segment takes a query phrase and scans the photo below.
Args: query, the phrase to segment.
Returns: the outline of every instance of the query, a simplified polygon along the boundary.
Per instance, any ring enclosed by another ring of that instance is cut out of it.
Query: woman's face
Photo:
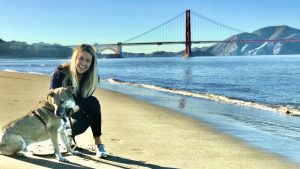
[[[92,55],[89,53],[85,51],[79,51],[77,56],[76,63],[76,69],[78,74],[82,74],[86,72],[90,68],[92,61]]]

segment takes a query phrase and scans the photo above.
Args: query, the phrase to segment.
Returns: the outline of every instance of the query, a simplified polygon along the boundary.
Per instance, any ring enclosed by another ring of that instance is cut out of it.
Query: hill
[[[247,43],[241,42],[235,42],[231,43],[218,43],[204,50],[211,55],[216,56],[241,55],[281,55],[300,54],[300,42],[251,42]],[[232,36],[225,40],[231,41],[238,40],[273,40],[277,39],[288,40],[300,40],[300,30],[287,26],[272,26],[268,27],[265,27],[257,30],[251,33],[243,33]]]
[[[71,48],[67,47],[57,44],[49,44],[41,42],[39,43],[35,43],[30,45],[25,42],[11,41],[7,42],[0,39],[0,58],[65,58],[71,56],[72,50]]]

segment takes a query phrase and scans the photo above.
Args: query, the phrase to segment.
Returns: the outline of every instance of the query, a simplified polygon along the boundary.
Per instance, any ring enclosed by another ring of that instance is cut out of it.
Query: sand
[[[14,157],[0,155],[0,169],[11,168],[28,168],[32,169],[39,168],[62,168],[66,169],[71,168],[182,168],[186,169],[193,168],[230,168],[234,169],[249,168],[270,168],[274,169],[279,168],[300,168],[299,164],[292,163],[281,157],[250,146],[235,138],[220,133],[210,128],[204,123],[181,114],[164,108],[158,107],[122,94],[106,90],[99,89],[95,92],[95,96],[100,100],[102,109],[103,123],[103,134],[102,139],[110,155],[109,159],[99,159],[94,157],[93,144],[94,143],[90,129],[76,138],[79,146],[81,147],[84,154],[82,157],[73,156],[67,153],[63,155],[69,159],[70,163],[61,163],[56,160],[54,155],[42,156]],[[49,77],[45,76],[6,72],[0,72],[0,126],[3,126],[10,121],[19,117],[37,107],[39,101],[45,99],[49,85]],[[39,151],[48,151],[45,147],[49,147],[50,142],[32,145],[31,149],[40,149]]]

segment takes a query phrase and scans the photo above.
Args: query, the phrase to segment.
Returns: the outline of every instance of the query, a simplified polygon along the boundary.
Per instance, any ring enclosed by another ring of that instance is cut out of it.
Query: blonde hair
[[[74,94],[77,95],[79,89],[79,85],[77,73],[76,68],[76,62],[78,55],[79,51],[84,51],[90,53],[92,56],[92,62],[90,68],[84,73],[86,77],[82,87],[82,91],[79,91],[84,98],[91,96],[96,89],[99,83],[98,71],[97,62],[97,58],[95,49],[91,46],[86,44],[83,44],[73,50],[73,53],[71,58],[70,69],[70,79],[74,88]]]

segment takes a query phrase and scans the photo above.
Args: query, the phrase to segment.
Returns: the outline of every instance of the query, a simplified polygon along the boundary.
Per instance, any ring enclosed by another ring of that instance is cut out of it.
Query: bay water
[[[297,116],[291,116],[284,114],[287,110],[294,113],[299,113],[300,107],[300,88],[300,55],[293,55],[291,56],[241,56],[219,57],[204,57],[182,58],[178,57],[144,58],[102,59],[98,59],[98,64],[101,80],[100,87],[106,89],[112,90],[131,95],[136,98],[161,106],[166,107],[179,112],[208,123],[211,127],[221,132],[234,136],[251,145],[282,156],[290,160],[300,163],[300,118]],[[57,59],[49,60],[42,59],[24,60],[0,59],[0,71],[11,71],[27,73],[43,74],[49,76],[59,64],[67,62],[70,60]]]

